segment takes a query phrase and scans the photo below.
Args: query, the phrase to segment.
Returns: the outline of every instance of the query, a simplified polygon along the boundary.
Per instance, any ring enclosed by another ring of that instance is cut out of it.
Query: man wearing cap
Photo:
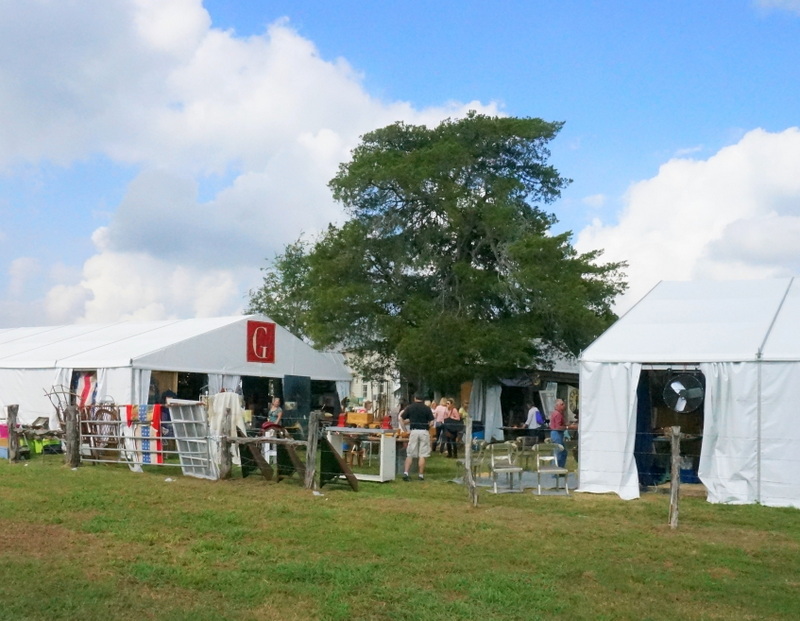
[[[431,453],[430,432],[429,430],[433,423],[434,419],[431,409],[423,403],[423,397],[415,393],[413,402],[401,413],[401,418],[409,423],[410,431],[403,476],[403,481],[409,481],[409,471],[414,458],[418,458],[418,480],[424,480],[424,471],[426,459]]]

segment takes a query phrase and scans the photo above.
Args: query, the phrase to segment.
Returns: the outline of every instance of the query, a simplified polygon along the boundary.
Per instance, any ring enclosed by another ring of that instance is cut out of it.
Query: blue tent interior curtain
[[[649,373],[643,371],[640,375],[637,390],[636,436],[634,446],[634,456],[638,472],[640,486],[647,486],[657,485],[663,478],[663,472],[656,462],[655,457],[651,416],[652,408],[650,393]]]

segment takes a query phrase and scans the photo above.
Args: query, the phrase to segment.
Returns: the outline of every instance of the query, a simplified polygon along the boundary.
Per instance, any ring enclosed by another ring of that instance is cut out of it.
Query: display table
[[[343,447],[347,436],[356,437],[379,436],[379,451],[378,455],[379,465],[379,475],[354,472],[355,477],[359,480],[381,482],[394,481],[396,474],[396,448],[395,429],[374,429],[332,426],[324,429],[329,441],[334,449],[345,459]]]

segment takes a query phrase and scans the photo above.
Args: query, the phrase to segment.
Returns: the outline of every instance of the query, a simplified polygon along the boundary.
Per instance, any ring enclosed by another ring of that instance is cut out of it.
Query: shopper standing
[[[407,455],[404,466],[403,481],[410,481],[409,472],[413,459],[418,459],[418,480],[424,480],[424,472],[426,460],[431,454],[430,428],[433,424],[434,417],[430,407],[426,406],[421,395],[415,394],[414,400],[401,414],[401,418],[409,424],[410,432],[407,450]]]

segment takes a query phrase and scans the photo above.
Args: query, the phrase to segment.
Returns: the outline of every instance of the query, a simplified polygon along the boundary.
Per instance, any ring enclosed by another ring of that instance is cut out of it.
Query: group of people
[[[463,427],[462,419],[466,412],[464,406],[460,410],[456,408],[454,399],[444,398],[435,406],[421,395],[415,394],[412,403],[406,406],[403,403],[398,416],[398,424],[400,428],[409,432],[409,436],[406,459],[404,465],[403,480],[410,481],[409,471],[414,459],[418,459],[418,478],[423,481],[426,461],[434,449],[452,458],[457,457],[457,438]],[[557,399],[553,411],[548,420],[534,404],[530,404],[524,427],[530,430],[539,429],[549,424],[551,442],[564,446],[565,434],[568,429],[577,430],[577,423],[568,426],[565,418],[566,404],[562,399]],[[276,397],[272,399],[263,428],[281,426],[283,415],[280,399]],[[557,462],[560,467],[565,467],[567,454],[565,449],[557,454]],[[431,428],[435,429],[435,437],[431,440]]]
[[[412,402],[399,413],[399,422],[402,430],[407,427],[409,434],[406,459],[404,464],[403,481],[410,481],[409,471],[414,459],[418,459],[418,479],[423,481],[426,461],[434,449],[452,458],[457,457],[457,438],[463,427],[462,419],[465,409],[457,410],[454,399],[442,398],[438,405],[433,406],[417,393]],[[431,440],[431,428],[435,429],[435,437]]]
[[[455,406],[454,399],[442,398],[439,404],[433,408],[434,422],[436,433],[434,449],[439,451],[442,454],[446,453],[449,458],[457,458],[457,447],[456,442],[458,435],[463,430],[462,418],[461,414]]]

